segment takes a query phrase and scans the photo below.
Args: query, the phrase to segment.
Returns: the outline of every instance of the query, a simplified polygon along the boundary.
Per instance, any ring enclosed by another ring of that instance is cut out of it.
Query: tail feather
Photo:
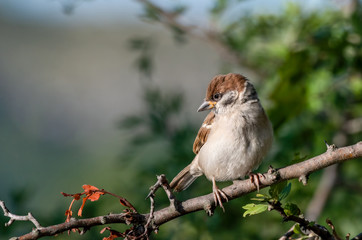
[[[192,175],[190,172],[190,168],[191,164],[186,167],[178,174],[176,175],[172,181],[171,180],[170,186],[175,192],[179,192],[184,190],[190,186],[196,179],[199,176]]]

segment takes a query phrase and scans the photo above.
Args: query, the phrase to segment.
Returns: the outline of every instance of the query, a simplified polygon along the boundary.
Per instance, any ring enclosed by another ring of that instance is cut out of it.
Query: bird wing
[[[201,127],[200,128],[193,145],[193,151],[195,154],[199,154],[198,153],[207,140],[209,134],[211,129],[211,125],[213,124],[215,117],[215,115],[213,111],[211,111],[206,117]]]

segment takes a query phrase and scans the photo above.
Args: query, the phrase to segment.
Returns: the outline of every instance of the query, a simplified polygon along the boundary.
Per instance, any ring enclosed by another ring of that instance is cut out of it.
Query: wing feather
[[[207,140],[209,134],[211,129],[211,125],[213,124],[215,116],[214,112],[211,111],[206,117],[195,139],[193,146],[193,151],[195,154],[199,154],[198,153]]]

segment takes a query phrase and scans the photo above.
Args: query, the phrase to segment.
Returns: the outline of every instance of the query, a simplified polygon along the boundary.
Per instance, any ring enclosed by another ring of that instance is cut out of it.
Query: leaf
[[[295,224],[293,230],[294,233],[297,234],[306,235],[304,234],[303,233],[300,228],[300,225],[299,224]]]
[[[73,212],[69,209],[67,209],[65,213],[66,218],[66,222],[70,222],[70,220],[72,216]]]
[[[78,216],[81,217],[82,216],[82,212],[86,201],[88,198],[89,197],[84,197],[83,200],[82,204],[78,211]]]
[[[103,190],[98,189],[98,188],[91,185],[83,185],[82,188],[86,191],[83,193],[87,195],[83,198],[82,204],[79,210],[78,211],[78,216],[82,216],[82,213],[85,203],[88,199],[92,201],[96,201],[98,200],[100,196],[104,194]]]
[[[251,203],[253,204],[248,204],[242,207],[242,208],[246,210],[243,215],[243,217],[254,215],[261,213],[267,210],[268,209],[268,205],[262,204],[257,204]]]
[[[127,207],[131,209],[135,212],[137,212],[137,211],[133,205],[127,200],[124,198],[120,198],[119,200],[122,205]]]
[[[91,185],[83,185],[82,187],[85,191],[86,197],[84,197],[92,201],[97,201],[101,195],[104,195],[104,192],[100,192],[103,191],[98,189],[98,188]]]
[[[289,194],[291,190],[291,183],[288,183],[287,186],[285,186],[279,195],[279,201],[280,201],[287,197]]]
[[[108,237],[104,237],[103,240],[112,240],[116,238],[123,237],[123,239],[126,235],[125,234],[112,229],[110,227],[107,227],[103,228],[100,232],[102,235],[107,229],[110,233],[110,236]]]
[[[287,182],[285,181],[272,185],[269,189],[269,192],[270,196],[274,199],[279,200],[279,195],[287,185]]]
[[[250,200],[263,202],[264,201],[268,201],[264,198],[251,198]]]
[[[284,213],[288,216],[294,216],[292,215],[296,216],[300,215],[301,212],[299,208],[296,204],[290,203],[286,203],[284,207]]]
[[[265,201],[269,200],[269,197],[265,195],[258,193],[257,195],[256,193],[256,198],[251,198],[251,200],[258,201],[262,201],[260,202]]]

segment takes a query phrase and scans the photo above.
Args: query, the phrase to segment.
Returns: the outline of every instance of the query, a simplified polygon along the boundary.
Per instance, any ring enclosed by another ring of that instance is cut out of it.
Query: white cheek
[[[216,104],[216,112],[223,112],[228,108],[234,104],[239,95],[240,94],[236,91],[230,91],[226,93],[222,96],[222,97],[220,101]]]

